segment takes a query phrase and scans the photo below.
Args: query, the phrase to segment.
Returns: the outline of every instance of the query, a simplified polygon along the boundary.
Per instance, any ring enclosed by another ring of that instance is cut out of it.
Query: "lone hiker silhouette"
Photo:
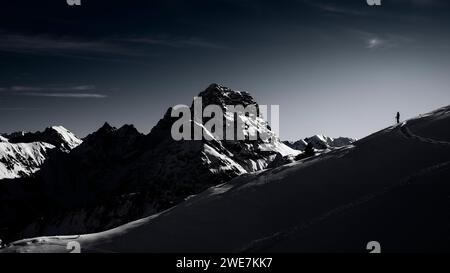
[[[397,112],[396,117],[397,124],[401,123],[400,122],[400,114],[401,113]]]

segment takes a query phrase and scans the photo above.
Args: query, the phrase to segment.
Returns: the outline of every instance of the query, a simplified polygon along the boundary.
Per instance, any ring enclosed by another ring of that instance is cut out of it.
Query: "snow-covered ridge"
[[[70,149],[72,149],[76,147],[82,143],[82,140],[78,138],[71,132],[64,127],[62,126],[52,126],[50,128],[57,132],[61,137],[63,141],[64,144]]]
[[[39,170],[39,166],[43,164],[48,155],[48,151],[56,148],[52,144],[38,142],[28,143],[18,143],[0,142],[0,179],[9,178],[16,178],[29,175]]]
[[[357,139],[346,137],[342,137],[334,138],[323,135],[317,134],[319,135],[314,135],[310,137],[296,141],[283,141],[283,143],[292,148],[298,150],[303,151],[309,143],[316,149],[321,150],[333,148],[337,148],[349,145],[358,140]]]
[[[62,126],[53,126],[47,128],[43,131],[31,132],[24,132],[22,131],[9,134],[3,134],[2,136],[6,138],[11,143],[20,143],[43,142],[48,143],[54,145],[62,150],[69,151],[82,143],[82,140],[78,138],[71,132]]]
[[[64,152],[68,152],[82,143],[75,135],[65,128],[61,126],[54,126],[45,129],[45,131],[32,133],[17,132],[0,136],[0,179],[11,178],[17,178],[27,176],[37,171],[49,156],[49,151],[56,148]]]

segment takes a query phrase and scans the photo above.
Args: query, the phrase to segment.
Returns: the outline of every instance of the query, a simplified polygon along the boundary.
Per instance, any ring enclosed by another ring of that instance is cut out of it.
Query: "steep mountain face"
[[[321,135],[315,135],[310,137],[296,141],[284,141],[282,142],[293,149],[303,151],[310,142],[314,148],[320,150],[337,148],[349,145],[356,141],[356,139],[345,137],[332,138],[327,136]]]
[[[42,132],[29,133],[19,132],[0,136],[0,179],[23,177],[28,176],[39,170],[40,167],[49,156],[52,150],[67,152],[79,145],[82,141],[69,131],[61,126],[54,126],[46,129]]]
[[[287,252],[366,252],[367,243],[374,240],[380,242],[382,253],[401,252],[448,252],[450,243],[448,210],[450,203],[450,105],[435,111],[387,128],[355,142],[351,145],[327,151],[317,156],[302,160],[282,167],[237,177],[226,183],[214,186],[171,209],[104,232],[75,236],[55,236],[21,240],[13,243],[0,252],[67,252],[67,242],[76,241],[81,245],[81,252],[186,252],[201,253],[256,252],[260,253]]]
[[[0,219],[0,224],[8,227],[2,237],[7,239],[40,235],[94,232],[110,228],[171,207],[191,195],[196,194],[211,186],[225,182],[237,176],[266,168],[278,156],[295,155],[299,153],[279,141],[271,130],[266,121],[259,117],[252,119],[244,115],[236,115],[238,119],[249,121],[246,130],[263,132],[273,137],[271,141],[255,140],[233,141],[213,138],[209,140],[187,140],[175,141],[171,134],[172,124],[178,119],[171,117],[171,108],[147,135],[140,134],[132,125],[126,125],[118,129],[106,124],[97,131],[86,137],[83,142],[69,153],[62,153],[48,159],[37,174],[27,180],[34,185],[32,200],[39,200],[38,205],[32,202],[19,206],[14,206],[17,200],[10,200],[0,195],[0,212],[10,216]],[[229,105],[243,105],[256,104],[255,100],[246,92],[234,91],[228,88],[213,84],[200,94],[204,108],[210,104],[218,104],[223,110]],[[27,221],[15,222],[13,216],[22,213],[26,215]],[[202,126],[191,121],[191,126]],[[230,118],[226,112],[222,119]],[[205,129],[204,134],[214,135]]]
[[[262,117],[258,116],[250,118],[241,112],[235,116],[230,112],[229,106],[236,105],[241,105],[245,107],[252,105],[259,107],[257,102],[247,92],[235,91],[228,88],[216,84],[212,84],[204,91],[197,96],[202,98],[203,109],[209,105],[218,105],[224,112],[224,120],[235,119],[247,124],[246,128],[242,128],[246,135],[252,134],[265,135],[272,139],[266,140],[259,138],[256,140],[242,140],[244,141],[214,139],[207,141],[202,141],[201,152],[202,153],[201,160],[207,164],[210,171],[214,173],[219,173],[225,171],[232,170],[233,176],[244,173],[252,172],[265,169],[270,162],[274,160],[275,156],[280,153],[283,156],[299,154],[299,152],[283,144],[271,130],[269,124]],[[226,136],[226,122],[223,123],[224,139]],[[205,133],[213,136],[214,134],[209,131]],[[208,119],[204,117],[203,122]],[[192,105],[190,110],[193,112]],[[207,131],[205,127],[202,128]]]
[[[38,142],[26,143],[10,143],[3,140],[0,144],[0,179],[11,178],[15,178],[27,176],[37,171],[42,164],[47,159],[49,151],[55,148],[52,144]]]

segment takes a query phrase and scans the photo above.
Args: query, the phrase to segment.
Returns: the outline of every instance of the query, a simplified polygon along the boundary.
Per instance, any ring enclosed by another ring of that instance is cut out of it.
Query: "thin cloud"
[[[10,91],[14,95],[28,96],[41,97],[69,98],[107,98],[109,95],[98,93],[91,93],[87,91],[92,91],[98,88],[94,85],[70,85],[66,86],[60,85],[48,85],[46,86],[12,86],[8,88],[2,88],[6,91]]]
[[[385,35],[380,36],[382,37],[378,37],[374,35],[370,38],[366,38],[365,43],[366,41],[366,48],[371,49],[386,49],[399,48],[413,42],[413,39],[404,36],[392,34],[387,34]]]
[[[394,1],[400,4],[411,4],[419,6],[424,6],[435,7],[444,6],[448,4],[448,1],[444,0],[396,0]]]
[[[347,7],[343,6],[338,6],[334,4],[320,2],[318,1],[304,0],[304,3],[319,10],[323,12],[330,13],[337,15],[342,15],[359,16],[363,16],[367,15],[367,12]]]
[[[5,32],[0,30],[0,52],[6,52],[24,54],[30,54],[52,56],[66,57],[91,60],[116,61],[139,60],[143,57],[153,57],[159,55],[142,45],[155,46],[155,45],[174,48],[195,48],[224,49],[227,47],[203,39],[197,38],[180,39],[174,38],[141,38],[119,39],[100,39],[95,41],[84,39],[69,37],[59,37],[48,35],[32,35],[18,34]]]
[[[370,49],[374,49],[381,48],[386,46],[386,41],[383,40],[375,37],[376,38],[373,38],[366,40],[366,47]]]
[[[122,40],[128,42],[149,45],[163,46],[175,48],[188,48],[186,47],[194,48],[217,49],[229,49],[225,46],[217,43],[215,43],[199,38],[178,39],[166,38],[154,38],[143,37],[139,38],[133,38]]]
[[[95,90],[97,86],[93,85],[70,85],[66,86],[62,85],[56,85],[36,86],[24,86],[21,85],[17,86],[11,86],[8,90],[21,92],[24,91],[80,91]]]
[[[103,94],[87,93],[54,93],[36,92],[28,92],[30,93],[25,93],[22,95],[41,97],[45,97],[64,98],[93,98],[97,99],[106,98],[109,96]]]
[[[413,38],[403,35],[391,33],[384,33],[382,34],[356,29],[349,28],[351,29],[344,29],[344,31],[348,33],[351,37],[356,37],[359,41],[363,43],[364,47],[371,50],[400,48],[408,45],[416,41]]]
[[[41,87],[27,86],[12,86],[11,89],[11,91],[39,91],[43,89]]]
[[[82,86],[77,86],[71,88],[74,90],[78,90],[80,91],[93,90],[97,88],[93,85],[80,85]]]
[[[25,54],[47,55],[73,57],[78,58],[102,58],[106,59],[111,56],[126,57],[135,57],[150,56],[132,48],[128,48],[116,43],[112,43],[111,41],[93,41],[68,37],[57,37],[46,35],[33,35],[13,34],[2,32],[0,32],[0,51]]]
[[[39,110],[42,108],[36,108],[20,107],[0,107],[0,111],[17,111],[34,110]]]

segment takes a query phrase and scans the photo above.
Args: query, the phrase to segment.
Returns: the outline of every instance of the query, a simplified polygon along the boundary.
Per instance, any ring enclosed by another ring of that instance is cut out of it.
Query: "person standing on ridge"
[[[397,112],[396,117],[397,124],[401,123],[400,122],[400,114],[401,113]]]

